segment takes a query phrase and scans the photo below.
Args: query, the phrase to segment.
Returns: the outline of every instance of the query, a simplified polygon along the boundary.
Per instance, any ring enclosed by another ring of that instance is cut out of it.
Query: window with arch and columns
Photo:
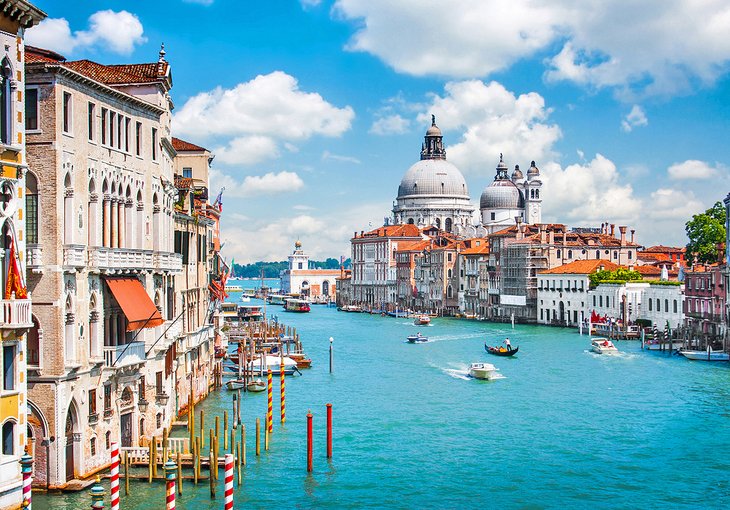
[[[13,135],[14,109],[13,92],[16,87],[13,78],[13,69],[9,59],[6,55],[0,63],[0,143],[7,145],[13,145]]]

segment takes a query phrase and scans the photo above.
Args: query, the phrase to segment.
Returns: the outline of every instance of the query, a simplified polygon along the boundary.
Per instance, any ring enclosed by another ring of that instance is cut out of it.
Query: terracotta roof
[[[402,241],[398,242],[397,252],[414,251],[422,251],[430,246],[431,242],[430,240],[420,240],[418,241]]]
[[[65,61],[67,59],[62,55],[53,51],[35,47],[30,45],[25,45],[25,59],[26,63],[34,63],[38,62],[47,63],[57,63]]]
[[[172,136],[172,144],[174,149],[179,152],[192,151],[207,151],[207,149],[203,147],[194,144],[180,139]]]
[[[465,249],[460,252],[463,255],[482,255],[489,254],[489,248],[488,244],[482,244],[484,245],[470,247]]]
[[[604,270],[615,270],[622,266],[619,265],[607,260],[597,259],[591,259],[589,260],[579,260],[553,268],[549,270],[541,272],[540,274],[589,274],[598,271],[602,265]]]
[[[393,225],[385,226],[366,232],[362,235],[356,235],[355,238],[359,239],[365,237],[421,237],[421,230],[416,225],[410,224],[402,224],[400,225]]]
[[[685,247],[670,247],[661,245],[652,246],[644,249],[641,253],[654,253],[659,254],[680,253],[685,253],[686,249]]]
[[[181,189],[192,189],[194,185],[192,178],[186,178],[175,174],[174,179],[174,184],[176,188]]]

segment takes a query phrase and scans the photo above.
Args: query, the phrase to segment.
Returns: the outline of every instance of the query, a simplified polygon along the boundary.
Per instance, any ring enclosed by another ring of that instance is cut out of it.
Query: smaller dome
[[[511,177],[513,181],[520,180],[522,180],[524,177],[519,167],[519,165],[515,165],[515,168],[513,172]]]
[[[295,249],[297,249],[297,250],[301,248],[302,247],[302,243],[301,242],[297,240],[295,243]]]
[[[426,135],[427,137],[436,136],[441,137],[442,133],[440,129],[437,125],[436,127],[435,119],[435,115],[432,115],[432,124],[427,130]]]
[[[527,173],[528,179],[539,176],[540,174],[539,170],[536,166],[535,161],[531,161],[531,167],[529,168]]]
[[[480,209],[520,209],[524,208],[524,198],[521,192],[513,182],[507,179],[494,180],[488,187],[487,185],[480,198]]]

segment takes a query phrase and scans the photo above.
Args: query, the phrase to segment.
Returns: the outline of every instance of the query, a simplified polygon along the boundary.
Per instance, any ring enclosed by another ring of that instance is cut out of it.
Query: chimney
[[[610,236],[613,237],[615,236],[615,224],[611,224],[610,227]]]
[[[354,231],[353,237],[356,238],[357,238],[357,231]]]
[[[601,234],[605,234],[605,223],[601,223]]]
[[[546,244],[547,238],[545,225],[540,225],[540,242],[542,245]]]
[[[620,245],[625,247],[626,243],[626,233],[627,227],[625,226],[619,226],[620,236]]]
[[[631,237],[630,242],[633,243],[634,243],[635,233],[635,229],[631,229]]]
[[[562,242],[564,248],[567,244],[567,235],[565,229],[563,229],[562,236]]]

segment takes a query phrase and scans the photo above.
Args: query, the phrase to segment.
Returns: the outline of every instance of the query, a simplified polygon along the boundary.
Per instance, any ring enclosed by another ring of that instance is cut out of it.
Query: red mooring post
[[[307,417],[307,471],[312,473],[313,469],[313,417],[310,410],[308,410]]]
[[[326,454],[327,458],[332,458],[332,404],[327,402],[326,407],[327,422],[326,429],[326,436],[327,452]]]

